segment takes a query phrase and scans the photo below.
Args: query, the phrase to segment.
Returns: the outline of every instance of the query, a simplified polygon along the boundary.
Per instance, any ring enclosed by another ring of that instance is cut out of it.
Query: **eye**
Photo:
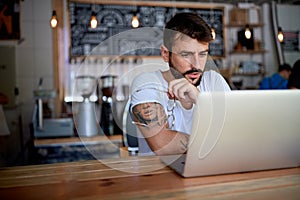
[[[204,57],[209,53],[207,51],[203,52],[202,51],[199,55],[200,57]]]

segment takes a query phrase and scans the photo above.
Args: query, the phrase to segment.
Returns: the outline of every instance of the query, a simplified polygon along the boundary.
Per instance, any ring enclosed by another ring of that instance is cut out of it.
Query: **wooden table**
[[[295,168],[223,175],[191,178],[183,178],[161,163],[158,157],[131,157],[122,159],[109,159],[101,161],[94,160],[92,161],[74,162],[55,164],[28,166],[23,166],[0,169],[0,199],[40,199],[44,200],[49,199],[124,199],[223,199],[250,199],[261,200],[270,199],[274,200],[279,199],[295,200],[300,198],[300,168]]]
[[[113,135],[111,136],[104,136],[84,137],[73,137],[67,138],[69,137],[63,138],[54,138],[46,139],[42,138],[36,139],[34,141],[34,145],[35,147],[54,146],[70,145],[83,144],[96,144],[115,143],[122,143],[122,135]]]

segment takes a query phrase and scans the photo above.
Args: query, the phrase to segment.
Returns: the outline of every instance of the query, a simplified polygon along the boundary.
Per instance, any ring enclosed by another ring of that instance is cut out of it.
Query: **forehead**
[[[205,42],[200,42],[196,39],[194,39],[186,35],[181,33],[177,33],[174,38],[174,43],[173,41],[172,50],[175,51],[198,51],[205,51],[208,49],[209,43]]]
[[[149,109],[149,108],[154,106],[154,107],[158,105],[158,103],[154,102],[144,102],[146,103],[141,103],[134,106],[133,109],[137,108],[141,108],[144,109],[142,108],[147,109],[145,108]]]

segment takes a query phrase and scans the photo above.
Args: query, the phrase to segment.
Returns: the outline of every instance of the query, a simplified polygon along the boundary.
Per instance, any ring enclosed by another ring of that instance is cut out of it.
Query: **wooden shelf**
[[[243,73],[233,73],[232,76],[263,76],[264,74],[265,73],[253,72],[245,72]]]
[[[44,138],[36,139],[34,141],[34,145],[35,147],[52,146],[72,145],[81,144],[95,144],[102,143],[113,142],[122,143],[122,135],[115,135],[111,136],[104,136],[84,137],[77,137],[65,138],[61,138],[43,139]]]
[[[252,23],[249,24],[250,28],[261,27],[265,26],[264,25],[263,23],[255,23],[251,24]],[[244,27],[247,25],[245,24],[227,24],[226,27]]]
[[[231,54],[259,54],[266,53],[266,50],[260,49],[258,50],[234,50],[229,53]]]

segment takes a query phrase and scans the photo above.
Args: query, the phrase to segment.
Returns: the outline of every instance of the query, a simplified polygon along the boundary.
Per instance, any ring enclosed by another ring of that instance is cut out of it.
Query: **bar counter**
[[[274,200],[279,199],[299,199],[300,195],[300,167],[294,168],[253,172],[231,174],[189,178],[183,178],[161,163],[159,158],[154,156],[144,157],[136,157],[138,156],[115,159],[95,160],[52,164],[10,167],[0,169],[0,199],[40,199],[44,200],[49,199],[145,199],[240,199],[270,199]]]

